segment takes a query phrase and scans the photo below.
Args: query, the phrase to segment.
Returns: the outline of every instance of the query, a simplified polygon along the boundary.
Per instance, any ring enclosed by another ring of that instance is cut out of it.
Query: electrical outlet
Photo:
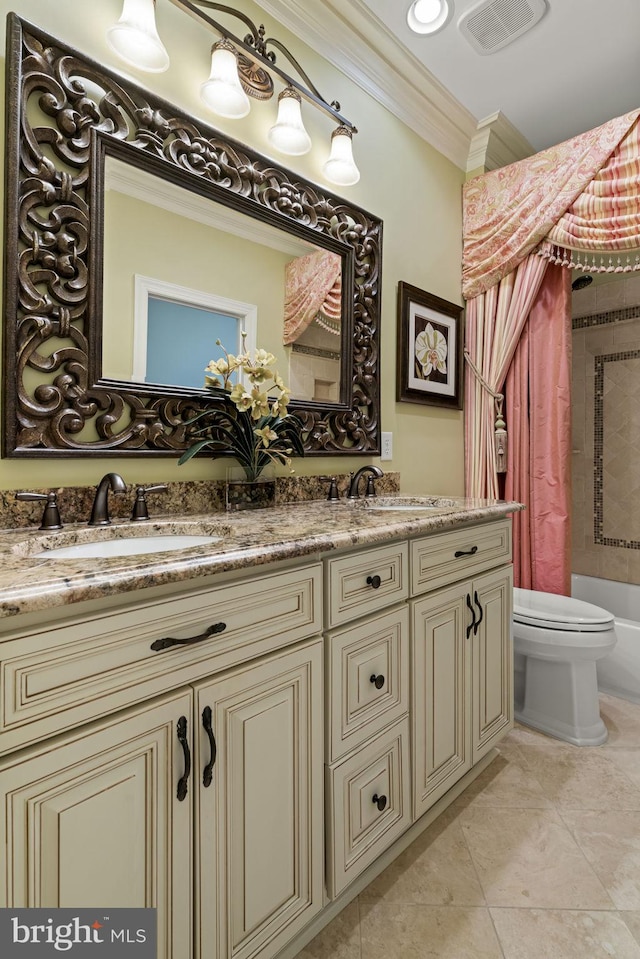
[[[389,461],[393,459],[393,434],[390,432],[381,432],[381,461]]]

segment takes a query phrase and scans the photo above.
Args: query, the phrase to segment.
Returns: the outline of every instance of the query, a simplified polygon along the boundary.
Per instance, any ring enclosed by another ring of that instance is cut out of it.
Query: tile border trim
[[[640,541],[609,537],[604,536],[603,474],[604,430],[604,381],[605,363],[634,359],[640,359],[640,350],[628,350],[614,353],[604,354],[594,357],[594,498],[593,506],[594,512],[594,544],[640,550]]]
[[[628,307],[576,317],[572,317],[572,330],[586,329],[595,326],[626,321],[632,319],[640,319],[640,305],[637,305]]]

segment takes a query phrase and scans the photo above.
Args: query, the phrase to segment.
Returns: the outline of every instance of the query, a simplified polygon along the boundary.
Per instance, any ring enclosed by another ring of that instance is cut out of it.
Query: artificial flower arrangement
[[[215,344],[223,349],[224,357],[209,363],[205,370],[205,387],[218,395],[223,392],[228,401],[223,409],[205,409],[188,422],[190,426],[195,426],[192,432],[198,438],[187,448],[178,461],[180,465],[207,448],[214,456],[223,453],[231,454],[241,466],[248,481],[255,481],[269,463],[276,463],[291,467],[291,455],[305,455],[301,437],[302,423],[295,415],[287,412],[290,392],[274,368],[275,356],[262,349],[256,349],[252,358],[245,348],[246,333],[242,333],[242,353],[237,356],[228,353],[218,339]],[[247,387],[241,382],[232,385],[232,377],[235,372],[243,373],[248,381]]]

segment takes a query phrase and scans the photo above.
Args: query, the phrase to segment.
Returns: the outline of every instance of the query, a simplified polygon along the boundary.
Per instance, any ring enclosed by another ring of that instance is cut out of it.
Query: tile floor
[[[609,741],[601,747],[573,747],[518,725],[501,745],[499,757],[409,848],[299,954],[299,959],[640,959],[640,706],[608,696],[601,696],[601,712],[609,731]]]

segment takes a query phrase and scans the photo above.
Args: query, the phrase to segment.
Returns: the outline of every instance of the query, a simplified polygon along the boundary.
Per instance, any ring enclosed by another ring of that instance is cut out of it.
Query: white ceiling
[[[361,0],[379,22],[431,72],[478,121],[500,110],[537,151],[560,142],[640,106],[640,0],[546,0],[548,9],[541,21],[527,33],[492,55],[478,55],[458,30],[458,19],[478,0],[454,0],[454,14],[447,26],[435,36],[416,36],[405,23],[409,0]]]
[[[430,37],[411,34],[405,19],[410,0],[256,0],[263,9],[317,51],[463,170],[473,170],[482,165],[493,170],[640,107],[640,0],[545,0],[547,12],[530,31],[489,57],[478,54],[457,29],[461,15],[475,5],[478,0],[453,0],[455,8],[449,24],[438,34]],[[348,103],[344,103],[344,113],[349,116]]]

